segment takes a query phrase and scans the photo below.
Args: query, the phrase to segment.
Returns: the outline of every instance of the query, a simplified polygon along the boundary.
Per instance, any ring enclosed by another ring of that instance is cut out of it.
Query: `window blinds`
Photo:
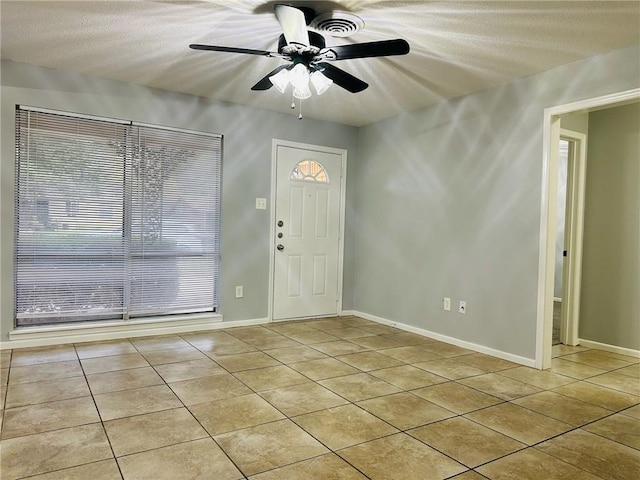
[[[215,312],[218,303],[222,142],[221,136],[18,107],[16,111],[16,157],[15,264],[16,317],[18,326],[193,312]]]

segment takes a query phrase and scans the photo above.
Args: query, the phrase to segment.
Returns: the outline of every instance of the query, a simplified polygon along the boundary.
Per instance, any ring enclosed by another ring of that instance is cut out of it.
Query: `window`
[[[16,114],[15,304],[17,325],[33,325],[194,312],[216,312],[218,302],[221,158],[221,136],[18,107]]]
[[[311,160],[302,160],[296,164],[292,171],[290,178],[292,180],[299,180],[323,183],[329,183],[329,179],[326,171],[322,165],[315,161]]]

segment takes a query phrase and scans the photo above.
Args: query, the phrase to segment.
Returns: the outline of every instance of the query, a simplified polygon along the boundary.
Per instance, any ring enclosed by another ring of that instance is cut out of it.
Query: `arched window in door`
[[[324,167],[319,163],[313,160],[302,160],[295,165],[290,176],[290,180],[298,180],[322,183],[329,183],[329,177]]]

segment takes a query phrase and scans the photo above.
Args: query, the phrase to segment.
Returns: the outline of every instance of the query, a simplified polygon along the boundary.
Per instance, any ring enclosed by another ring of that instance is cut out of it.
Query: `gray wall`
[[[579,330],[579,338],[639,350],[640,346],[640,103],[591,113],[589,121],[588,153],[585,204],[583,262]]]
[[[587,134],[589,126],[588,124],[589,120],[589,113],[575,112],[571,113],[565,114],[561,116],[561,128],[569,130],[576,132]]]
[[[270,197],[272,138],[348,149],[347,191],[352,190],[351,183],[355,180],[358,151],[356,127],[305,119],[300,122],[294,114],[288,115],[235,105],[209,101],[205,99],[21,64],[3,60],[1,67],[2,92],[1,99],[2,144],[0,170],[1,191],[0,220],[0,294],[1,340],[6,340],[8,332],[13,328],[13,241],[14,111],[16,104],[21,104],[218,133],[224,135],[221,310],[226,320],[263,318],[267,316],[269,253],[269,210],[255,210],[255,197]],[[347,230],[345,241],[344,309],[353,308],[353,234]],[[354,214],[351,195],[347,194],[347,225],[352,224]],[[234,285],[244,285],[244,298],[235,300]]]
[[[361,128],[356,198],[357,218],[354,309],[530,359],[535,357],[541,190],[542,186],[543,108],[639,87],[640,83],[639,50],[637,46],[567,65],[496,88],[468,96]],[[452,297],[455,306],[459,300],[467,300],[467,313],[444,312],[441,299],[445,296]]]
[[[222,133],[225,137],[223,228],[222,310],[227,320],[265,317],[267,311],[269,214],[254,209],[255,196],[269,197],[271,141],[272,137],[349,149],[344,308],[372,314],[527,358],[533,358],[535,350],[542,160],[543,108],[639,87],[640,49],[636,46],[565,66],[506,85],[389,119],[360,129],[279,114],[107,81],[4,62],[2,66],[2,139],[0,228],[2,340],[12,325],[13,145],[13,108],[20,103]],[[466,315],[441,310],[442,296],[469,302]],[[233,299],[233,285],[245,284],[245,298],[240,301]]]

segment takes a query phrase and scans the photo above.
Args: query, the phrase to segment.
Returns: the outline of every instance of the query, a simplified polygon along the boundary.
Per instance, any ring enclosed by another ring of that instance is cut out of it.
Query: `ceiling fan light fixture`
[[[318,95],[320,95],[326,91],[333,83],[333,81],[321,73],[320,71],[316,70],[310,76],[310,80],[314,87]]]
[[[290,82],[290,71],[287,69],[282,69],[277,73],[269,77],[269,79],[276,89],[282,93],[284,93],[286,89]]]
[[[321,95],[334,83],[351,93],[361,92],[367,88],[368,84],[344,70],[332,65],[333,61],[374,57],[384,57],[409,54],[410,45],[403,39],[382,40],[362,43],[353,43],[326,48],[324,37],[316,31],[309,30],[307,26],[334,36],[346,37],[364,26],[364,22],[357,16],[342,12],[335,12],[315,18],[313,26],[309,22],[314,10],[303,6],[298,7],[277,3],[274,6],[275,15],[283,33],[279,36],[277,51],[256,50],[247,48],[197,44],[189,44],[190,48],[197,50],[255,55],[282,59],[290,63],[279,65],[261,78],[256,84],[251,87],[251,91],[265,91],[275,86],[280,93],[285,93],[290,83],[292,87],[291,109],[295,109],[297,102],[301,108],[302,100],[312,96],[312,86],[317,95]],[[302,118],[301,111],[298,118]]]

